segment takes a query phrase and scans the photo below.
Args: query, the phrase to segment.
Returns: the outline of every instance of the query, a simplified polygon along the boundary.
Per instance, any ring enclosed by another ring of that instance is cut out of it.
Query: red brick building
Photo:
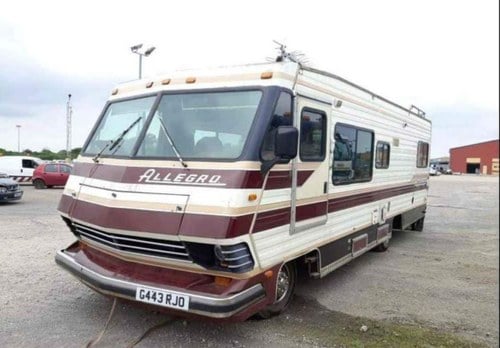
[[[450,149],[450,167],[453,172],[484,174],[488,174],[499,175],[499,148],[500,144],[498,139],[490,141],[453,148]]]

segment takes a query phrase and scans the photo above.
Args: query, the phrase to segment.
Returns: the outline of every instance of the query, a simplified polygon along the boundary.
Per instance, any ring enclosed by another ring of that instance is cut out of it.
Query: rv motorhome
[[[308,67],[292,59],[279,59],[273,63],[176,72],[168,75],[121,84],[112,93],[86,142],[63,192],[58,209],[77,241],[56,253],[56,262],[91,288],[103,294],[149,304],[181,314],[242,321],[255,314],[265,317],[281,313],[290,301],[297,281],[297,269],[302,268],[312,277],[322,277],[369,250],[387,250],[393,229],[422,230],[427,205],[428,159],[432,124],[420,109],[402,107],[338,76]]]

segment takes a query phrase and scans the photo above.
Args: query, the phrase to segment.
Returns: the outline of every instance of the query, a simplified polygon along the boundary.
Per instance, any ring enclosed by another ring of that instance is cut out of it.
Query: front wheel
[[[297,275],[296,265],[292,262],[287,263],[282,265],[279,271],[277,276],[276,287],[276,299],[274,303],[258,313],[258,316],[261,318],[266,319],[279,314],[288,306],[292,299],[296,283]]]

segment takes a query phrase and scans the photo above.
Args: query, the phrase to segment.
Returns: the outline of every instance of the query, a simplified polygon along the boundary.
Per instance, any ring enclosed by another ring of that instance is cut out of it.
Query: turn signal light
[[[161,81],[161,84],[164,85],[168,85],[171,81],[171,79],[167,78],[169,79],[165,79]]]
[[[149,88],[153,86],[153,81],[151,81],[146,84],[146,88]]]
[[[224,286],[228,286],[231,282],[232,279],[230,278],[219,276],[215,276],[215,277],[214,281],[216,285]]]
[[[186,83],[195,83],[196,81],[196,77],[187,77],[186,79]]]
[[[257,198],[257,194],[253,193],[252,193],[248,195],[248,201],[255,201]]]
[[[265,272],[264,275],[265,277],[269,279],[272,278],[273,274],[273,271],[271,270],[269,270]]]
[[[111,93],[112,95],[116,95],[118,92],[118,88],[114,88],[116,89],[113,89]]]

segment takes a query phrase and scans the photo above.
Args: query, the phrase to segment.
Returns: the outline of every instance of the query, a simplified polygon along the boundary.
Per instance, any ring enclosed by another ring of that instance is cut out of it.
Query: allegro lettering
[[[212,186],[226,186],[226,183],[221,182],[222,176],[220,175],[196,174],[193,173],[191,174],[182,173],[176,174],[169,172],[163,175],[156,170],[151,168],[146,170],[143,174],[139,176],[138,182],[150,183],[157,184],[194,184]]]

